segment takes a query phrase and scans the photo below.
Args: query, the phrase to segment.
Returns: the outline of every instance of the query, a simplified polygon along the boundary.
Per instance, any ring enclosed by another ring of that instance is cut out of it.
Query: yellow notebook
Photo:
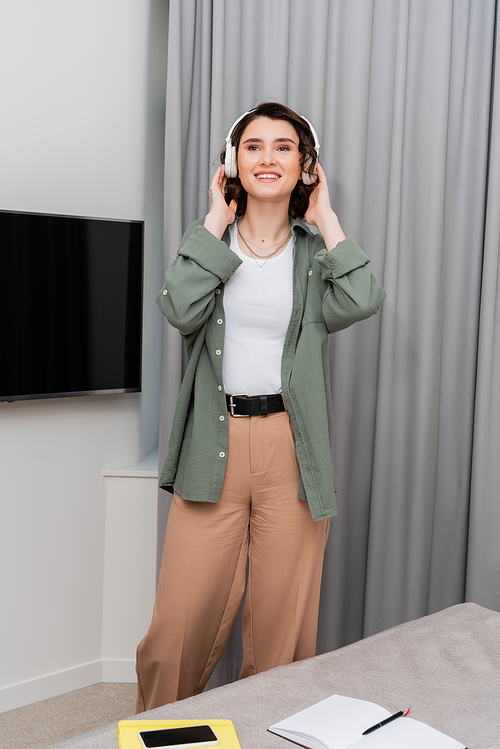
[[[217,749],[241,749],[233,723],[229,720],[224,720],[123,720],[118,723],[118,737],[120,749],[143,749],[138,736],[139,731],[156,729],[208,724],[213,728],[220,742]]]

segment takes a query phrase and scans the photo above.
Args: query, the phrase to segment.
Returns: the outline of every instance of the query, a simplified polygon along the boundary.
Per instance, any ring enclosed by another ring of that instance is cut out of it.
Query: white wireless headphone
[[[233,124],[230,129],[226,138],[225,165],[225,173],[228,178],[236,178],[238,173],[237,164],[236,148],[232,143],[232,135],[237,124],[247,115],[256,110],[252,109],[240,116]],[[312,159],[309,155],[305,160],[301,177],[304,184],[308,185],[313,184],[316,171],[311,175],[309,171],[312,163]],[[316,132],[309,120],[301,115],[299,115],[309,126],[315,142],[314,146],[318,160],[320,146]]]

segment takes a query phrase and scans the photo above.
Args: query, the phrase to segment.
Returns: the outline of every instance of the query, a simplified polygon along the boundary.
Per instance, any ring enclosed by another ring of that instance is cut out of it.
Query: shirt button
[[[225,452],[221,451],[219,454],[220,459],[221,458],[224,458],[225,456]]]
[[[222,352],[221,353],[221,349],[220,351],[219,349],[214,352],[217,354],[215,355],[220,356]]]
[[[168,292],[165,288],[165,290],[163,290],[163,294],[165,297],[168,293]]]
[[[219,318],[218,320],[217,318],[217,324],[221,325],[223,323],[223,319]]]
[[[309,270],[308,274],[310,277],[313,273],[313,271],[311,270]]]
[[[222,415],[221,416],[220,414],[219,419],[222,423],[225,419],[226,418]]]
[[[222,391],[222,386],[220,385],[218,385],[218,391]]]

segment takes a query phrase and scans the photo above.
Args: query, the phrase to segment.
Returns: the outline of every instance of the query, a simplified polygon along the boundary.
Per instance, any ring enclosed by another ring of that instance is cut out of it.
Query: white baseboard
[[[101,682],[136,682],[135,667],[135,661],[131,659],[124,659],[116,660],[106,659],[87,663],[0,688],[0,713],[40,701]]]
[[[102,659],[102,682],[125,683],[136,683],[137,681],[135,667],[135,659]]]
[[[59,671],[51,673],[15,684],[0,688],[0,713],[10,710],[97,683],[101,682],[102,666],[102,660],[97,660]]]

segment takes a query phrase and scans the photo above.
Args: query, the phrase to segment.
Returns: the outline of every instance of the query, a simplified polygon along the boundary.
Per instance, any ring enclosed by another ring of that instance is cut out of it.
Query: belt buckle
[[[234,414],[234,410],[237,404],[232,400],[236,397],[247,397],[247,394],[229,394],[229,409],[230,415],[234,418],[244,418],[250,416],[247,414]]]

